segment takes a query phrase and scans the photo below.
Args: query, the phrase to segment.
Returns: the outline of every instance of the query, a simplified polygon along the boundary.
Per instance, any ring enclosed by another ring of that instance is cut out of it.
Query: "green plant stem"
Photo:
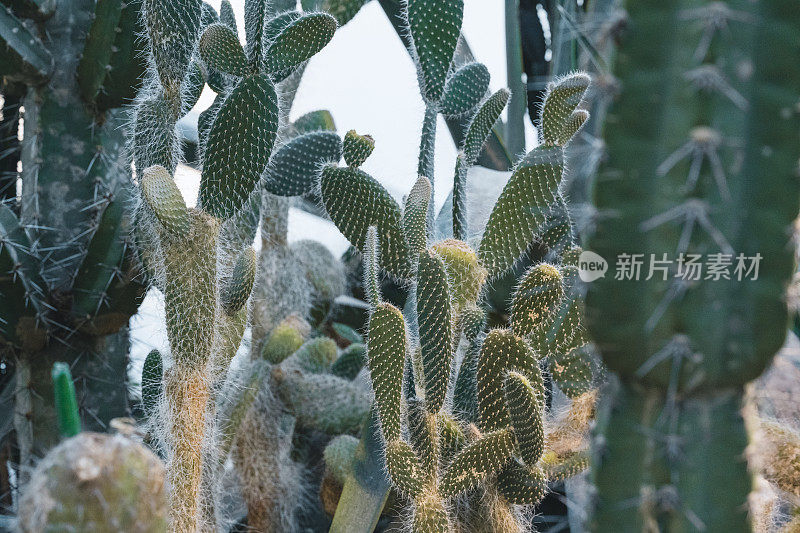
[[[425,111],[422,128],[418,165],[418,175],[427,177],[431,185],[431,192],[430,201],[428,207],[427,225],[429,235],[432,231],[435,218],[434,192],[435,188],[434,174],[435,168],[435,143],[438,112],[434,106],[428,105]]]
[[[523,67],[519,15],[519,0],[506,0],[505,5],[506,47],[507,75],[507,85],[512,94],[508,107],[508,119],[505,129],[506,146],[513,157],[523,153],[525,149],[525,142],[524,119],[527,107],[526,87],[522,80]]]

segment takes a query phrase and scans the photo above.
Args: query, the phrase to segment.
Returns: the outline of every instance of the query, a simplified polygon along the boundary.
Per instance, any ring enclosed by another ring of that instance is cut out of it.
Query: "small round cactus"
[[[143,533],[165,533],[167,529],[167,493],[164,468],[160,460],[151,452],[139,444],[121,435],[113,436],[89,432],[84,432],[65,441],[51,451],[36,468],[19,502],[18,525],[23,533],[42,533],[48,531],[69,531],[94,532],[121,531]]]

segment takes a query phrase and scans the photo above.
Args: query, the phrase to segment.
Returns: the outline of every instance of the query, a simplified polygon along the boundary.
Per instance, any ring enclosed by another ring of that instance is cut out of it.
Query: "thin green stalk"
[[[507,85],[511,92],[511,97],[508,109],[508,119],[505,130],[506,146],[513,157],[523,153],[525,149],[524,119],[527,108],[527,98],[525,86],[522,80],[523,69],[518,0],[506,0],[505,6],[507,78]]]

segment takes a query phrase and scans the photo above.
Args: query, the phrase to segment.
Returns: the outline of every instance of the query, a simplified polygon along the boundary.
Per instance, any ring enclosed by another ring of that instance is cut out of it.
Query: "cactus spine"
[[[702,275],[702,279],[685,279],[680,271],[646,280],[615,280],[611,275],[591,285],[587,300],[592,334],[608,367],[619,375],[619,383],[596,443],[594,475],[599,494],[592,527],[599,532],[656,528],[670,532],[701,528],[708,531],[749,531],[745,500],[752,487],[742,452],[748,441],[740,411],[743,385],[763,372],[786,335],[785,289],[794,266],[787,229],[797,214],[798,115],[795,106],[800,70],[792,57],[798,53],[799,14],[793,3],[776,0],[764,2],[624,2],[630,21],[617,53],[615,72],[621,93],[609,112],[605,137],[609,149],[596,186],[597,230],[589,243],[592,249],[613,263],[621,254],[670,255],[672,260],[697,254],[731,260],[731,278]],[[734,270],[739,256],[761,258],[758,276],[737,278]],[[722,21],[737,38],[727,38],[718,21]],[[708,487],[716,487],[713,505],[708,499]]]
[[[113,418],[125,414],[127,407],[125,373],[128,341],[125,327],[143,297],[128,234],[129,219],[125,210],[130,173],[125,157],[124,113],[119,108],[139,81],[144,69],[134,42],[141,3],[66,1],[62,2],[4,2],[0,9],[0,91],[4,104],[5,137],[16,139],[20,107],[24,107],[24,129],[19,146],[3,153],[4,188],[0,210],[0,297],[5,303],[0,310],[0,343],[16,371],[15,434],[20,453],[20,480],[24,483],[36,457],[41,456],[59,440],[50,370],[55,361],[67,362],[74,374],[83,422],[88,429],[101,429]],[[23,184],[19,204],[15,192],[18,177]]]

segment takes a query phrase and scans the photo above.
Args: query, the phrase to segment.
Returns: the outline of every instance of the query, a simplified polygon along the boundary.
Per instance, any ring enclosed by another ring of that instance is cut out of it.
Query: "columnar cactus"
[[[20,453],[20,479],[24,481],[35,460],[59,441],[49,371],[56,360],[68,363],[76,378],[81,416],[88,429],[101,429],[114,417],[125,415],[127,407],[125,372],[129,342],[124,328],[144,296],[128,233],[130,223],[126,208],[130,171],[126,163],[123,103],[132,97],[145,69],[136,36],[140,31],[141,1],[126,2],[3,2],[0,8],[0,92],[3,102],[3,202],[0,206],[0,314],[0,350],[11,368],[16,368],[15,406],[4,406],[15,413],[15,436]],[[25,112],[22,141],[16,141],[22,106]],[[15,201],[18,177],[23,185],[19,202]]]
[[[163,404],[155,420],[162,426],[170,487],[170,528],[190,532],[215,526],[211,487],[214,483],[219,450],[215,440],[215,385],[223,376],[242,339],[248,314],[247,305],[256,275],[256,261],[251,245],[258,216],[252,209],[263,188],[281,187],[286,194],[300,194],[302,173],[289,179],[275,179],[276,172],[294,161],[280,154],[295,147],[286,145],[274,156],[275,167],[268,169],[278,131],[280,110],[275,86],[330,41],[337,24],[330,15],[289,12],[268,20],[265,1],[246,2],[247,48],[240,46],[229,12],[221,23],[214,11],[197,0],[186,0],[176,3],[144,2],[150,48],[151,74],[134,106],[132,156],[137,171],[141,204],[137,214],[138,244],[151,281],[164,293],[171,365],[163,365]],[[177,163],[175,123],[181,114],[192,107],[205,81],[218,91],[217,103],[201,117],[200,135],[201,183],[197,208],[187,208],[171,175]],[[325,137],[322,148],[340,149],[338,137],[332,142]]]
[[[542,144],[522,160],[495,206],[477,253],[466,242],[450,239],[431,245],[428,221],[431,183],[421,175],[401,208],[376,180],[350,162],[348,167],[325,166],[319,181],[323,205],[340,230],[365,255],[364,284],[370,307],[367,358],[374,392],[387,475],[395,487],[413,501],[412,531],[419,532],[449,531],[456,527],[474,531],[478,523],[461,524],[464,518],[452,504],[457,496],[474,489],[497,495],[487,516],[470,518],[498,527],[521,528],[513,506],[537,503],[548,489],[545,468],[557,479],[578,471],[580,465],[573,453],[546,453],[549,463],[545,463],[545,387],[539,361],[546,358],[552,368],[562,369],[564,390],[574,397],[591,387],[591,370],[586,359],[565,357],[574,348],[586,348],[579,321],[581,316],[570,224],[558,187],[563,167],[563,149],[586,117],[579,107],[589,81],[583,75],[573,75],[553,84],[543,113],[548,126]],[[485,315],[477,306],[485,282],[509,269],[537,237],[549,245],[555,265],[541,264],[531,269],[523,279],[512,304],[511,329],[494,329],[484,336]],[[470,166],[507,100],[508,93],[502,91],[485,100],[476,113],[466,145],[471,155],[459,157],[458,166]],[[380,272],[410,283],[412,297],[403,312],[381,298]],[[456,373],[455,349],[463,331],[472,347]],[[453,222],[463,228],[463,218]]]
[[[748,440],[741,414],[743,386],[762,372],[785,339],[787,318],[784,294],[795,268],[789,229],[798,211],[797,163],[800,152],[797,102],[800,13],[791,1],[771,0],[760,2],[624,2],[629,18],[617,55],[614,70],[620,95],[609,110],[605,135],[607,155],[596,185],[597,230],[588,245],[611,263],[629,258],[644,260],[641,278],[623,270],[592,283],[587,298],[589,325],[606,365],[618,375],[620,381],[596,441],[594,473],[598,499],[592,527],[597,531],[665,530],[750,531],[746,502],[752,484],[743,453]],[[671,259],[673,268],[647,276],[648,263],[653,260]],[[700,274],[686,274],[692,262],[705,268]]]

